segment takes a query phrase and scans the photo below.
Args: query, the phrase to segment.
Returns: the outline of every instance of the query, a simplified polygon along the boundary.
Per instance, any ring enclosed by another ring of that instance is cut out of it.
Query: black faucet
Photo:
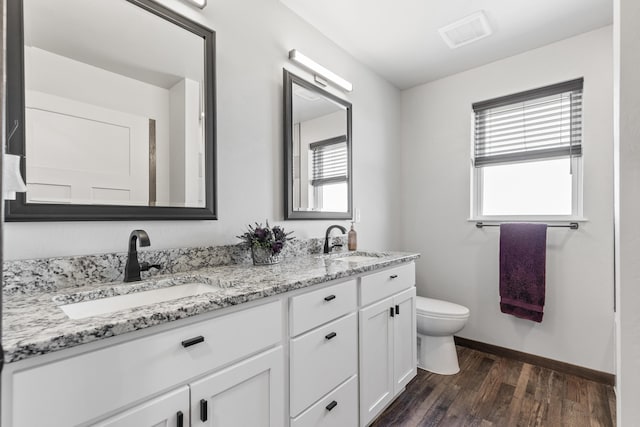
[[[148,234],[143,230],[135,230],[131,232],[129,239],[129,246],[127,259],[125,267],[124,282],[140,281],[141,277],[140,275],[141,271],[147,271],[152,268],[160,269],[162,265],[156,264],[150,264],[147,262],[139,263],[137,255],[137,243],[138,239],[140,247],[146,247],[150,246],[150,240]]]
[[[333,249],[333,247],[339,247],[343,245],[338,244],[329,246],[329,236],[331,231],[335,228],[337,228],[341,230],[343,234],[346,234],[347,232],[346,228],[342,226],[338,225],[332,225],[327,228],[325,235],[324,249],[324,253],[326,254],[330,253],[331,249]]]

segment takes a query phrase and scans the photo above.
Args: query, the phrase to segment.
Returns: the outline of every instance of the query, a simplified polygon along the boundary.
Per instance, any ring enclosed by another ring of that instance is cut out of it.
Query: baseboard
[[[514,350],[481,342],[455,336],[454,338],[456,345],[496,355],[517,360],[542,367],[555,370],[562,373],[573,375],[590,380],[612,386],[615,384],[615,375],[583,367]]]

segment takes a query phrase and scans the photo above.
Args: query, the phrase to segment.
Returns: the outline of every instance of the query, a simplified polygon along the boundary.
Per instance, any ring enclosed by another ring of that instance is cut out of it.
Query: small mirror
[[[286,162],[286,193],[285,219],[352,219],[352,160],[351,123],[352,107],[350,103],[285,70],[284,71],[284,138]]]
[[[18,123],[18,131],[9,148],[11,152],[23,156],[22,171],[28,190],[7,206],[7,220],[142,219],[215,219],[214,144],[215,131],[213,66],[214,62],[214,32],[148,0],[8,0],[8,93],[9,107],[8,128]]]

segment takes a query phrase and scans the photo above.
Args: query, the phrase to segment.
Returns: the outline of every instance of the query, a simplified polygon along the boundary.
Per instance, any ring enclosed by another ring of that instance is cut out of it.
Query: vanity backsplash
[[[7,295],[57,291],[67,288],[110,282],[123,281],[127,252],[94,255],[7,261],[3,263],[3,292]],[[224,265],[252,263],[250,250],[239,244],[232,245],[154,250],[138,250],[139,261],[162,265],[160,269],[142,273],[143,280],[151,276],[187,272]],[[324,238],[311,238],[309,239],[298,239],[288,242],[282,251],[284,258],[322,253],[324,242]],[[340,243],[346,248],[346,236],[333,237],[333,243]]]

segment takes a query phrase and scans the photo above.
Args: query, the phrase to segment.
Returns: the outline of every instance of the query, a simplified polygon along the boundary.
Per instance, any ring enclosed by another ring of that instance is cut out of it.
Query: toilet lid
[[[416,302],[416,308],[417,312],[444,317],[465,317],[469,315],[469,309],[461,305],[446,301],[423,297],[417,297]]]

